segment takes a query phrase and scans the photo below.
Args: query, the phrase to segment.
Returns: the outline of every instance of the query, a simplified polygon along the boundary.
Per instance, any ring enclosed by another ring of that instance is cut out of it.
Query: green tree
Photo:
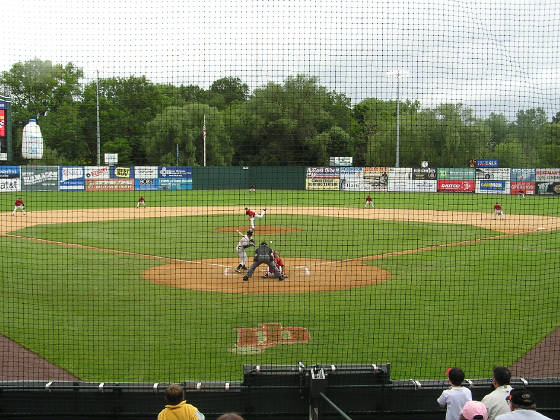
[[[147,124],[146,131],[144,138],[146,153],[148,161],[154,164],[173,165],[202,166],[204,162],[204,147],[202,135],[202,130],[204,115],[206,116],[206,161],[208,166],[222,166],[231,164],[232,150],[229,138],[225,132],[221,115],[218,110],[207,105],[190,103],[180,107],[168,107]],[[177,147],[179,151],[177,160]]]
[[[70,138],[76,138],[69,133],[75,126],[75,109],[81,98],[80,80],[83,76],[83,71],[70,63],[53,65],[51,61],[44,61],[37,58],[28,61],[15,63],[9,71],[2,72],[0,79],[0,84],[12,99],[12,135],[14,140],[15,156],[16,161],[21,161],[21,136],[23,128],[30,118],[37,118],[42,131],[45,148],[54,149],[59,151],[58,144]],[[63,118],[63,122],[57,121]]]
[[[214,104],[207,102],[211,105],[215,106],[219,109],[236,102],[244,102],[247,98],[249,90],[248,85],[244,83],[237,77],[225,77],[214,81],[210,87],[209,92],[212,95],[208,97]],[[217,98],[221,96],[221,100]]]

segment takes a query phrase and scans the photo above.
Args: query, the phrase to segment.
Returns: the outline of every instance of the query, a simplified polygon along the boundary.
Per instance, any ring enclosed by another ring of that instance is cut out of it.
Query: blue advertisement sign
[[[181,178],[161,179],[161,177],[158,181],[158,190],[192,190],[192,179]]]
[[[158,179],[148,178],[143,178],[139,179],[135,179],[135,187],[134,185],[135,190],[158,190],[159,188],[159,181]]]
[[[498,168],[498,160],[496,159],[482,159],[480,160],[476,160],[476,167],[479,168]]]
[[[174,166],[160,166],[158,169],[158,178],[179,178],[192,179],[192,167]]]
[[[486,191],[501,192],[505,191],[506,187],[506,181],[489,180],[485,180],[483,181],[478,181],[479,183],[479,187],[480,191]]]
[[[66,190],[64,191],[72,190],[76,191],[81,190],[85,190],[85,172],[84,167],[80,166],[74,166],[70,167],[60,166],[59,169],[59,190]]]
[[[511,181],[526,182],[536,182],[536,172],[535,168],[511,168]]]
[[[19,178],[20,176],[20,167],[18,166],[0,166],[0,179],[4,179]]]

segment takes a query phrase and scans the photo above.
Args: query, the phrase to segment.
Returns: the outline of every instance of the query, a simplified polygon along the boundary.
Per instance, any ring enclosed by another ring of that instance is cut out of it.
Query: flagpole
[[[204,151],[203,164],[204,168],[206,165],[206,126],[205,119],[205,115],[204,113],[203,130],[203,147]]]

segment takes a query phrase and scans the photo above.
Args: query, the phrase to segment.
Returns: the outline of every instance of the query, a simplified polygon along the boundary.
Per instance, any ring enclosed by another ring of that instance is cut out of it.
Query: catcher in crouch
[[[277,250],[273,250],[274,261],[279,272],[283,275],[285,274],[285,265]],[[272,277],[273,273],[269,266],[266,270],[266,271],[263,277],[264,278]]]
[[[279,278],[280,281],[284,280],[288,276],[282,275],[276,266],[272,249],[268,247],[267,242],[262,242],[256,250],[254,258],[253,263],[245,275],[244,274],[243,280],[246,281],[250,278],[257,267],[262,264],[267,264],[274,274],[274,276]]]

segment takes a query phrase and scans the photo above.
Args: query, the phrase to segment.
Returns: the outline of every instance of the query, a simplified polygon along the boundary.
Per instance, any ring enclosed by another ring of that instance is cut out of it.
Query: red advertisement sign
[[[0,109],[0,138],[5,138],[6,136],[6,110],[4,109]]]
[[[510,185],[510,194],[514,195],[518,195],[522,192],[527,195],[534,195],[535,193],[535,183],[533,182],[518,182],[512,181]]]
[[[475,192],[475,181],[471,180],[437,180],[437,190],[445,192]]]
[[[86,191],[119,191],[134,190],[134,179],[86,179],[85,181]]]

